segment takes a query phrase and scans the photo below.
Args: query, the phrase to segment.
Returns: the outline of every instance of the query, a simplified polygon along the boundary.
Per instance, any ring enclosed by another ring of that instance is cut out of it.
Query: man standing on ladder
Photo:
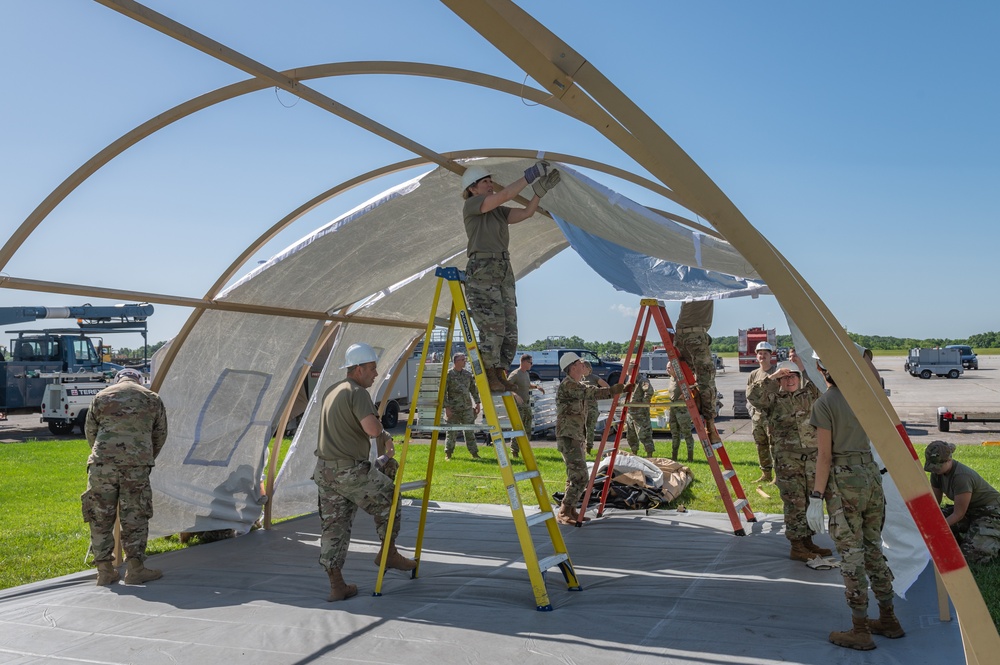
[[[711,338],[708,333],[712,323],[714,311],[714,300],[704,300],[702,301],[687,301],[682,303],[676,324],[673,343],[681,360],[686,362],[694,374],[699,395],[698,406],[711,440],[716,443],[719,439],[714,423],[716,404],[715,364],[711,354]]]
[[[327,572],[330,582],[329,602],[343,600],[357,595],[357,585],[344,583],[342,571],[349,546],[353,520],[359,506],[374,517],[377,532],[388,552],[386,567],[406,571],[416,569],[416,561],[404,558],[394,547],[401,523],[400,506],[397,505],[397,517],[387,543],[387,527],[394,490],[394,482],[375,467],[372,459],[370,438],[376,438],[379,455],[393,456],[392,438],[383,428],[368,390],[377,378],[377,355],[372,347],[358,342],[347,349],[343,369],[347,369],[346,378],[332,386],[323,396],[316,466],[313,479],[318,484],[320,517],[322,527],[320,562]],[[382,554],[381,550],[375,559],[375,565],[380,565]]]
[[[768,483],[773,481],[773,459],[771,449],[771,434],[767,419],[761,411],[755,408],[751,403],[750,408],[752,423],[752,430],[757,449],[762,475],[754,482],[761,483]],[[759,367],[750,374],[747,385],[747,392],[755,384],[774,373],[778,367],[772,362],[774,349],[768,342],[759,342],[755,350]]]
[[[540,161],[524,171],[524,176],[497,193],[490,172],[481,166],[468,166],[462,177],[464,224],[468,239],[465,291],[468,308],[479,331],[479,349],[491,392],[514,391],[514,387],[506,378],[516,350],[518,337],[515,286],[515,279],[509,256],[509,225],[524,221],[535,214],[542,196],[559,182],[560,174],[545,161]],[[530,184],[535,194],[525,208],[511,208],[501,205],[516,198]]]
[[[474,375],[465,368],[467,358],[465,353],[455,353],[453,357],[453,368],[447,372],[444,406],[448,425],[473,424],[481,409],[481,401]],[[466,445],[473,459],[480,459],[474,430],[470,429],[463,432]],[[449,430],[446,438],[445,455],[446,461],[451,460],[457,442],[457,431]],[[470,406],[470,394],[473,402]]]

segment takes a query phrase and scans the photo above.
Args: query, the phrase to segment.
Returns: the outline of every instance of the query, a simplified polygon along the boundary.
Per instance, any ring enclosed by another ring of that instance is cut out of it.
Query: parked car
[[[971,346],[965,345],[948,345],[946,348],[959,350],[961,354],[961,360],[963,368],[979,370],[978,358]]]

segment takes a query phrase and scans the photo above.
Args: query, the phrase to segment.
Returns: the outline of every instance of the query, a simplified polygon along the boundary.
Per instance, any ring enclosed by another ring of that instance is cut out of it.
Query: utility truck
[[[54,434],[68,434],[76,425],[82,431],[87,411],[94,395],[109,384],[114,372],[121,367],[104,362],[105,348],[101,335],[125,332],[139,332],[146,343],[147,328],[146,319],[154,312],[151,304],[127,304],[114,306],[44,307],[14,307],[0,308],[0,325],[9,325],[53,318],[76,318],[78,328],[6,331],[16,336],[9,341],[9,356],[0,361],[0,413],[41,411],[41,419]]]
[[[738,364],[740,372],[750,372],[759,367],[756,358],[756,347],[760,342],[769,342],[773,348],[777,348],[777,337],[775,328],[768,329],[762,326],[738,330]]]

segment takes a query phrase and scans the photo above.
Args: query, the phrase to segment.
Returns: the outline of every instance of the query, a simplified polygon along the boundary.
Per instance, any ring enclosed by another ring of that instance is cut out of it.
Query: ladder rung
[[[541,512],[526,516],[526,520],[529,527],[533,526],[536,524],[541,523],[554,518],[554,514],[551,510],[546,512]]]
[[[504,430],[501,432],[503,439],[512,439],[519,438],[525,436],[524,431],[520,430]]]
[[[749,505],[749,501],[746,499],[740,499],[733,503],[735,511],[740,511]]]
[[[568,554],[564,553],[556,554],[539,560],[538,562],[540,571],[544,571],[568,560]]]
[[[515,482],[526,480],[540,476],[538,469],[514,473],[514,478]]]
[[[727,469],[722,472],[722,476],[723,480],[728,480],[736,475],[735,470]]]
[[[405,492],[425,487],[427,483],[426,479],[422,480],[414,481],[410,482],[402,483],[400,487],[400,493]]]
[[[724,447],[724,443],[720,441],[719,442],[715,442],[711,444],[711,447],[716,450],[717,450]]]
[[[414,425],[410,427],[410,431],[422,431],[426,432],[437,431],[454,431],[458,432],[463,431],[489,431],[491,428],[487,425],[471,425]]]

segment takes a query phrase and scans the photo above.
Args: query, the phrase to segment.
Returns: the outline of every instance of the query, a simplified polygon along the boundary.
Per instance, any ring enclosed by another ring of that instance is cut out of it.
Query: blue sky
[[[589,59],[671,135],[808,280],[849,330],[868,334],[960,337],[998,328],[995,257],[1000,239],[995,193],[1000,174],[999,4],[988,2],[801,3],[525,0],[517,3]],[[137,145],[99,171],[55,210],[4,269],[11,276],[200,297],[244,247],[286,213],[331,185],[411,154],[283,92],[267,89],[186,118]],[[194,96],[246,78],[244,74],[94,3],[71,0],[4,0],[0,5],[0,58],[8,72],[0,118],[0,218],[5,239],[72,170],[134,126]],[[359,3],[162,0],[145,4],[275,69],[349,60],[410,60],[465,67],[520,81],[525,75],[441,4],[427,0],[368,0]],[[383,76],[330,78],[308,85],[437,151],[500,147],[566,152],[635,170],[634,162],[590,129],[512,97],[448,82]],[[568,251],[519,283],[521,340],[530,341],[553,334],[624,340],[631,334],[637,297],[616,292]],[[250,261],[245,270],[374,194],[416,174],[409,171],[359,188],[305,216]],[[712,332],[720,336],[757,323],[788,329],[773,298],[720,302]],[[0,305],[80,305],[82,298],[1,289]],[[159,305],[150,323],[152,341],[170,337],[180,328],[189,310]],[[659,197],[601,175],[599,180],[652,207],[668,207]]]

